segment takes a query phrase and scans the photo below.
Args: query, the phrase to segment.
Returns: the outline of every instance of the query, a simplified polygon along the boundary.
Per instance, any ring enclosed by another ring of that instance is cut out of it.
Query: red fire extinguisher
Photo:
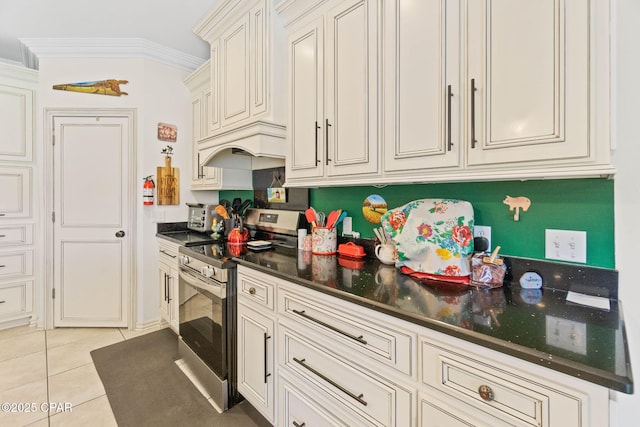
[[[143,191],[143,205],[154,205],[154,194],[155,184],[153,180],[151,179],[153,175],[144,178]]]

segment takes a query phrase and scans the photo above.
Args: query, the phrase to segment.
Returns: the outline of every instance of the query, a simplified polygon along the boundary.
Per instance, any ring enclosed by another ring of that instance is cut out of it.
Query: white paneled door
[[[66,117],[54,117],[53,176],[53,205],[54,209],[53,244],[54,327],[68,326],[107,327],[128,327],[131,272],[131,241],[130,184],[133,172],[130,167],[131,142],[129,117]]]

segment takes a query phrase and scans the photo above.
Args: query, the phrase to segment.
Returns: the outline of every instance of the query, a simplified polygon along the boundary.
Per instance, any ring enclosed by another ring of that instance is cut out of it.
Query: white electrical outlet
[[[548,229],[545,232],[545,258],[559,260],[582,263],[587,263],[587,233],[584,231],[560,230]]]
[[[474,225],[474,232],[473,230],[474,237],[484,237],[488,242],[488,246],[487,251],[491,252],[491,228],[490,226],[486,226]]]

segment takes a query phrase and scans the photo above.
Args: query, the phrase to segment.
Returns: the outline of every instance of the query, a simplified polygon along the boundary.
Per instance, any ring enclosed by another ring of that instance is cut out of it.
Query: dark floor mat
[[[243,427],[268,425],[247,402],[242,402],[220,415],[200,393],[174,362],[178,357],[176,334],[169,327],[161,330],[92,351],[91,355],[106,392],[110,404],[119,427],[137,426],[208,426]]]

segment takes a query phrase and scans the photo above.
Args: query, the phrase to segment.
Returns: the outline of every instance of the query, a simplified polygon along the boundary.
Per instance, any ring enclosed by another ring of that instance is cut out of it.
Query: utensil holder
[[[332,255],[336,254],[337,244],[337,233],[335,227],[314,227],[312,231],[312,253],[316,255]]]

